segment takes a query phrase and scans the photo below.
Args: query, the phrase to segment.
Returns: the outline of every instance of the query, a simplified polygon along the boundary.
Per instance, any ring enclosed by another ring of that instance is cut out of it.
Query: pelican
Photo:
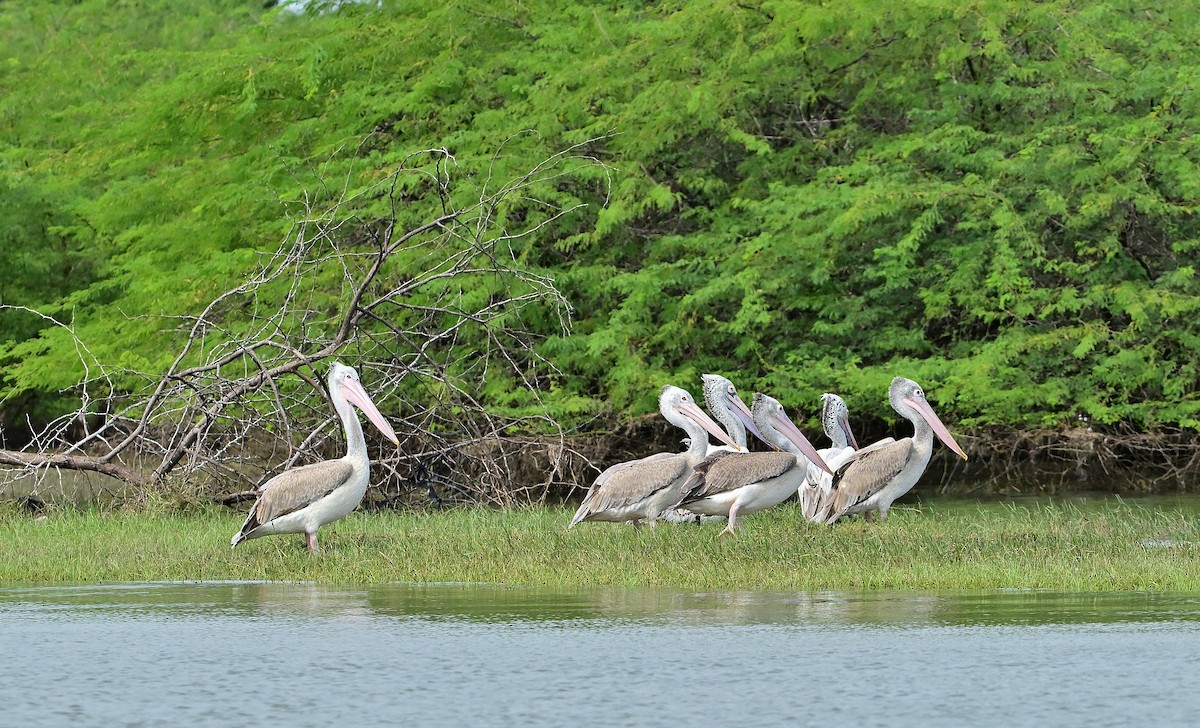
[[[233,536],[230,546],[235,547],[242,541],[272,534],[304,533],[308,550],[318,552],[317,531],[320,526],[340,519],[355,509],[362,499],[369,484],[369,460],[362,428],[351,405],[357,406],[384,435],[395,444],[399,444],[393,429],[385,420],[360,384],[358,374],[353,368],[334,362],[327,378],[329,395],[342,422],[348,446],[346,457],[301,466],[278,474],[258,488],[258,497],[240,531]]]
[[[766,442],[782,447],[785,440],[795,452],[716,453],[695,467],[693,473],[683,487],[683,497],[677,505],[699,515],[726,515],[730,521],[720,535],[736,535],[739,515],[763,510],[777,505],[796,492],[805,478],[808,463],[812,462],[824,470],[829,470],[811,444],[788,418],[779,402],[767,396],[756,393],[752,405],[753,420]]]
[[[636,529],[644,519],[654,525],[661,513],[679,500],[679,487],[686,480],[694,465],[704,458],[708,443],[706,431],[731,446],[737,446],[718,425],[696,405],[690,394],[681,388],[668,385],[660,393],[660,412],[669,422],[686,431],[690,439],[688,450],[682,453],[659,453],[648,457],[611,466],[597,477],[568,527],[572,527],[585,520],[599,521],[632,522]]]
[[[948,447],[966,461],[967,457],[930,406],[920,385],[909,379],[896,376],[889,388],[889,401],[894,410],[914,424],[914,436],[896,441],[876,443],[859,451],[845,461],[833,479],[831,492],[817,518],[831,524],[845,515],[863,513],[869,521],[875,511],[884,521],[892,503],[912,488],[924,471],[931,458],[934,434]]]
[[[822,395],[821,419],[826,436],[831,440],[831,447],[819,449],[818,453],[829,468],[835,471],[857,450],[857,442],[851,430],[848,419],[848,409],[843,399],[836,394],[826,393]],[[810,463],[808,467],[805,481],[799,489],[799,499],[804,517],[811,521],[815,519],[822,502],[830,491],[833,476]]]
[[[753,422],[751,411],[740,398],[734,385],[728,378],[715,374],[702,375],[704,398],[709,410],[716,421],[720,423],[740,450],[736,450],[728,445],[716,445],[708,444],[705,457],[711,456],[716,452],[726,452],[747,451],[747,429],[759,439],[763,439]],[[673,522],[701,522],[703,517],[681,508],[671,508],[661,514],[661,519]]]

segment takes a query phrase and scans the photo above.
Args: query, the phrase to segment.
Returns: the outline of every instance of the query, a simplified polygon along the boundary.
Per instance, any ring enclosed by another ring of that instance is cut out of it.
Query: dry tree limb
[[[394,503],[434,482],[460,499],[496,503],[542,498],[578,467],[564,461],[580,457],[565,446],[566,435],[548,415],[518,417],[494,413],[478,395],[489,377],[501,375],[539,404],[539,380],[555,368],[535,350],[539,333],[524,326],[527,309],[567,331],[571,307],[552,279],[522,266],[516,247],[584,205],[558,205],[541,193],[578,173],[607,172],[586,150],[599,140],[589,140],[548,157],[514,179],[495,186],[490,167],[471,202],[457,206],[450,173],[455,159],[443,148],[413,153],[386,181],[354,195],[344,192],[328,209],[314,210],[310,202],[282,243],[242,283],[217,296],[197,315],[179,317],[182,344],[165,372],[141,374],[148,384],[142,391],[121,392],[104,366],[76,339],[86,376],[77,386],[82,406],[37,432],[26,452],[0,450],[0,462],[35,474],[51,468],[94,470],[122,480],[141,492],[179,482],[198,483],[202,496],[233,503],[278,469],[325,457],[340,446],[340,434],[322,385],[325,364],[337,356],[356,366],[401,438],[401,447],[379,460],[374,501]],[[413,185],[420,180],[440,213],[401,230],[405,184]],[[514,481],[519,459],[538,463],[545,468],[534,480]],[[504,210],[516,204],[538,211],[531,222],[503,220]],[[359,217],[383,198],[389,211],[384,217]]]
[[[73,470],[98,472],[134,485],[147,485],[150,481],[143,473],[118,463],[106,462],[99,458],[87,456],[55,454],[29,453],[7,450],[0,450],[0,464],[26,468],[59,468]]]

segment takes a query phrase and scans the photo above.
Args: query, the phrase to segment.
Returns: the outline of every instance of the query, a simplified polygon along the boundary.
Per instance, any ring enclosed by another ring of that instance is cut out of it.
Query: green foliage
[[[588,149],[605,166],[538,183],[538,198],[589,207],[511,243],[514,260],[553,277],[574,306],[574,329],[564,336],[553,316],[527,308],[508,322],[544,338],[540,350],[557,368],[538,381],[555,415],[576,423],[601,407],[624,413],[650,411],[663,382],[695,387],[702,371],[728,372],[745,392],[761,387],[810,416],[822,391],[841,391],[856,412],[882,413],[883,387],[897,373],[922,381],[947,422],[1054,427],[1085,413],[1095,422],[1200,429],[1200,287],[1195,274],[1200,152],[1190,142],[1200,124],[1194,85],[1200,73],[1200,7],[1174,0],[1147,9],[1121,1],[1020,3],[1007,0],[815,3],[449,3],[421,0],[297,15],[246,2],[113,4],[86,0],[71,6],[0,3],[0,237],[8,264],[0,303],[34,306],[73,325],[94,356],[112,366],[152,371],[165,367],[183,335],[172,316],[194,312],[253,268],[254,251],[274,249],[307,203],[320,207],[376,184],[419,149],[445,148],[455,157],[448,194],[460,201],[501,184],[567,145],[613,133]],[[0,397],[54,393],[78,380],[82,368],[69,332],[19,311],[0,311]],[[410,180],[397,215],[400,228],[421,224],[441,211],[428,185]],[[487,404],[517,412],[532,405],[497,368],[480,385]],[[545,211],[527,197],[496,211],[500,226],[531,227]],[[355,201],[363,226],[391,212],[382,198]],[[481,279],[462,295],[483,301],[492,293]]]

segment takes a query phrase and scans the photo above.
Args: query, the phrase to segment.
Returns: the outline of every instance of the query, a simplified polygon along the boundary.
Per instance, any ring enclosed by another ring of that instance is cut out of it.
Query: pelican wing
[[[808,520],[813,521],[830,490],[832,476],[821,469],[809,460],[806,466],[805,482],[799,487],[798,494],[803,516]],[[842,448],[828,448],[817,451],[821,458],[831,468],[836,471],[845,460],[855,452],[851,447]]]
[[[645,462],[678,455],[678,453],[666,453],[657,453],[640,459],[614,464],[598,475],[589,491],[589,495],[604,484],[615,473],[620,472],[639,465]]]
[[[879,491],[902,469],[910,456],[913,446],[913,438],[905,438],[898,441],[876,443],[854,453],[835,473],[824,511],[824,522],[833,523],[854,506],[866,500]]]
[[[822,489],[819,483],[806,482],[799,489],[798,496],[801,507],[802,514],[806,520],[812,521],[816,521],[820,512],[822,504],[827,500],[827,494]]]
[[[887,437],[873,443],[855,451],[856,457],[873,451],[896,442],[894,438],[890,437]],[[846,461],[843,461],[843,466]]]
[[[343,460],[330,460],[307,465],[285,471],[277,475],[259,488],[259,496],[251,513],[251,519],[260,524],[265,524],[276,518],[301,509],[313,503],[347,482],[351,476],[353,469],[351,465]]]
[[[779,476],[797,465],[797,457],[789,453],[779,452],[757,452],[753,453],[717,453],[707,458],[695,467],[692,475],[683,487],[683,504],[730,491]]]
[[[677,453],[656,453],[646,457],[614,464],[599,474],[593,482],[585,496],[571,524],[576,524],[592,512],[592,505],[595,501],[601,489],[613,474],[622,472],[638,466],[644,462],[673,456]]]
[[[586,519],[591,515],[613,509],[627,508],[647,499],[678,480],[687,472],[688,462],[685,454],[664,453],[612,466],[599,475],[572,520],[572,526]]]
[[[886,442],[877,443],[863,450],[857,451],[850,447],[821,449],[818,453],[828,466],[836,472],[851,459],[862,453],[882,444],[891,443],[892,439],[888,438]],[[833,477],[810,461],[806,466],[806,472],[805,485],[825,491],[829,490]]]

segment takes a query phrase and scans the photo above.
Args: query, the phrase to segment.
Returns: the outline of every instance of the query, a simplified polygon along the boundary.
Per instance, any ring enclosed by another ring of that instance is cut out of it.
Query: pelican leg
[[[868,522],[872,522],[874,519],[874,511],[867,510],[869,511],[864,512],[864,519]]]
[[[319,551],[317,540],[316,531],[312,532],[305,532],[305,539],[308,550],[313,553],[318,553]]]
[[[885,508],[878,511],[879,519],[881,522],[886,521],[888,512]]]
[[[719,533],[717,537],[721,537],[727,534],[736,538],[737,535],[735,530],[738,524],[737,515],[740,504],[735,502],[731,507],[728,516],[728,522],[726,528]]]
[[[633,526],[635,531],[640,530],[640,519],[634,518],[630,522]]]

